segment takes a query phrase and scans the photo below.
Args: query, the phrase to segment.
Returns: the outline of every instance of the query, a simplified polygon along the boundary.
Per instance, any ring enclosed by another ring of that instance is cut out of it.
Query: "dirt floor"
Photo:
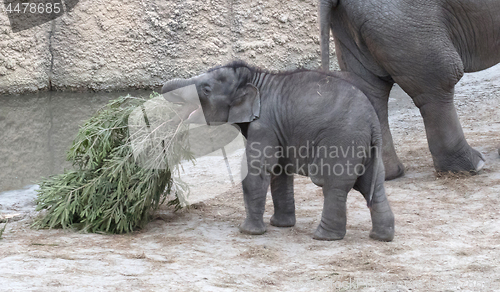
[[[242,235],[237,228],[244,218],[244,208],[240,186],[224,190],[206,185],[194,192],[214,192],[216,196],[208,196],[190,208],[175,213],[165,206],[145,229],[126,235],[83,234],[68,230],[32,230],[29,226],[33,212],[29,201],[14,203],[8,208],[4,206],[4,216],[17,212],[23,219],[8,223],[0,243],[0,291],[7,291],[245,291],[500,291],[500,158],[498,153],[500,130],[500,66],[489,70],[466,76],[456,89],[456,106],[469,143],[484,154],[487,160],[484,171],[477,176],[436,175],[427,146],[423,124],[419,112],[401,90],[396,87],[390,100],[390,121],[398,153],[407,169],[405,177],[385,183],[396,221],[396,235],[394,241],[388,243],[371,240],[368,236],[371,226],[369,211],[361,195],[353,190],[348,199],[348,217],[347,234],[343,240],[331,242],[314,241],[311,236],[319,221],[323,202],[321,190],[304,177],[297,177],[295,184],[297,223],[293,228],[278,228],[268,225],[268,232],[260,236]],[[269,196],[265,216],[267,224],[272,214],[272,202]],[[27,198],[34,192],[32,187],[21,191],[15,196]],[[201,175],[200,184],[211,177]]]

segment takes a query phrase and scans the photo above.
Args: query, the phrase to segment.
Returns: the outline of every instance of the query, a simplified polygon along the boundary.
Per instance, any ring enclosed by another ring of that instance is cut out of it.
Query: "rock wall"
[[[111,90],[129,88],[151,88],[161,85],[164,81],[176,77],[189,77],[215,65],[220,65],[234,59],[241,59],[258,66],[274,70],[294,69],[299,67],[314,68],[319,67],[319,31],[317,21],[317,0],[272,0],[268,1],[212,0],[196,1],[166,0],[80,0],[73,10],[54,20],[36,27],[16,33],[12,33],[6,12],[0,13],[0,93],[19,93],[41,90]]]

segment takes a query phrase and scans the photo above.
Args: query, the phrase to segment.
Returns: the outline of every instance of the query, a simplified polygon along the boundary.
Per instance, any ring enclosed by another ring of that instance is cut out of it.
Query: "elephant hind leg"
[[[324,204],[320,223],[315,232],[313,238],[319,240],[338,240],[343,239],[346,233],[346,201],[348,192],[354,186],[354,182],[350,183],[345,181],[336,180],[331,177],[330,176],[323,186]]]
[[[384,184],[384,174],[383,165],[378,165],[378,171],[375,171],[375,167],[373,167],[369,164],[366,168],[366,172],[362,176],[358,178],[354,188],[360,192],[365,198],[367,202],[370,202],[370,194],[372,182],[375,179],[375,187],[372,195],[371,202],[370,211],[372,223],[372,229],[370,232],[370,238],[381,241],[392,241],[395,232],[394,225],[394,216],[389,204],[385,191]],[[376,172],[377,177],[374,176]]]
[[[434,63],[429,61],[420,60],[428,66],[418,67],[412,71],[410,67],[405,69],[413,74],[401,75],[395,78],[396,82],[411,96],[415,104],[419,109],[423,118],[429,147],[436,171],[441,172],[479,172],[484,165],[484,158],[481,153],[471,147],[466,141],[454,104],[454,88],[464,73],[463,65],[458,53],[448,48],[447,52],[435,51],[432,60],[441,60]]]
[[[370,207],[370,211],[372,223],[372,229],[369,234],[370,238],[381,241],[392,241],[394,237],[395,230],[394,225],[394,216],[389,204],[385,191],[383,184],[378,184],[376,187],[372,202],[372,206]]]
[[[395,82],[399,84],[404,91],[410,95],[416,105],[420,110],[425,126],[429,148],[433,158],[436,171],[471,172],[480,171],[484,164],[484,159],[480,153],[470,147],[466,140],[453,103],[455,86],[464,74],[464,66],[461,58],[445,32],[438,32],[431,38],[438,41],[429,44],[428,50],[418,50],[419,47],[412,46],[413,41],[401,40],[403,46],[400,50],[407,51],[407,55],[394,54],[387,66]],[[424,35],[426,32],[415,32]]]
[[[477,173],[483,168],[485,159],[481,153],[473,148],[467,143],[454,106],[453,102],[445,103],[432,101],[420,107],[420,111],[423,117],[430,151],[432,155],[435,169],[439,172],[468,172]]]

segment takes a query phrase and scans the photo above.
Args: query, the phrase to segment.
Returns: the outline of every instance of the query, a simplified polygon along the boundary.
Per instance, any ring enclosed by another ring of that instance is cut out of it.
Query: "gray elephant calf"
[[[394,218],[384,190],[384,166],[381,158],[382,140],[377,114],[366,96],[355,85],[356,77],[348,73],[334,72],[328,73],[304,70],[274,74],[237,62],[210,70],[206,73],[187,80],[172,80],[163,85],[162,94],[190,85],[195,85],[204,117],[208,124],[229,123],[238,125],[247,139],[246,153],[248,165],[248,174],[242,182],[247,219],[240,227],[241,232],[249,234],[262,234],[267,230],[263,218],[267,191],[270,184],[274,207],[274,214],[271,219],[271,224],[280,227],[289,227],[295,225],[295,205],[293,195],[293,173],[309,176],[314,183],[323,188],[324,204],[321,221],[314,235],[314,239],[327,240],[343,239],[346,231],[346,198],[349,191],[353,188],[361,192],[365,198],[370,209],[372,221],[371,238],[384,241],[392,241],[394,234]],[[181,96],[172,101],[191,103],[189,98]],[[187,114],[192,118],[200,109]]]

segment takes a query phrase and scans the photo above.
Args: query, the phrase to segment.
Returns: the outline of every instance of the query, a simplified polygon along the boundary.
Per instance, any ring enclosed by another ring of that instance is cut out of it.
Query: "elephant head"
[[[207,124],[212,125],[227,123],[234,124],[251,122],[259,117],[260,111],[260,97],[259,90],[250,83],[251,73],[249,69],[244,66],[238,66],[234,64],[214,68],[205,73],[189,79],[177,79],[169,81],[162,87],[162,93],[166,100],[180,104],[185,108],[183,114],[186,119],[191,122],[199,122],[204,120]]]
[[[237,183],[244,179],[248,172],[246,166],[246,156],[243,155],[238,176],[233,179],[226,155],[238,149],[229,149],[225,150],[225,146],[235,141],[240,135],[244,145],[246,141],[240,132],[241,123],[249,123],[258,118],[260,113],[260,97],[259,90],[249,82],[253,73],[245,66],[237,65],[241,63],[233,63],[226,66],[213,68],[206,73],[187,79],[176,79],[165,82],[161,92],[165,100],[182,105],[177,114],[184,123],[199,124],[203,125],[190,125],[188,135],[190,150],[195,158],[203,156],[221,149],[232,184]]]

